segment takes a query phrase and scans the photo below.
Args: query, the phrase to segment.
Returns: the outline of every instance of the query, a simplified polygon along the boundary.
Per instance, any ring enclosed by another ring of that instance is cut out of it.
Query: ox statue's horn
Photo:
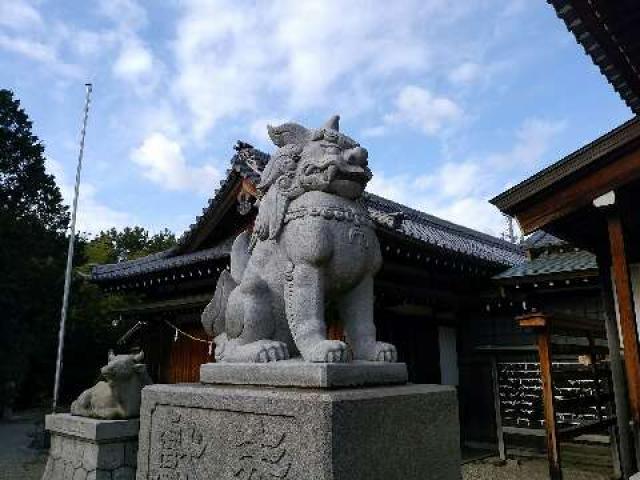
[[[111,362],[115,357],[115,355],[113,349],[109,349],[108,354],[108,361]]]
[[[134,361],[138,363],[142,362],[144,358],[144,353],[145,352],[141,351],[133,357]]]
[[[339,131],[339,124],[340,116],[338,115],[333,115],[333,116],[329,118],[325,124],[323,126],[324,128],[331,129],[337,131]]]

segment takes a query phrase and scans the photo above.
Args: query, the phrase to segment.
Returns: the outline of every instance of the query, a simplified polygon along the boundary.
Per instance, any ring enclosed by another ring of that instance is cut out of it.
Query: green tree
[[[53,177],[45,172],[44,146],[32,132],[32,125],[20,104],[9,90],[0,90],[0,235],[0,345],[0,390],[12,384],[19,390],[24,386],[26,377],[36,385],[45,375],[53,375],[52,355],[55,355],[56,319],[59,314],[59,298],[53,296],[51,292],[61,292],[64,266],[65,238],[64,232],[68,223],[68,213]]]
[[[18,392],[19,406],[39,404],[51,398],[56,360],[58,332],[66,260],[68,212],[53,176],[46,173],[44,147],[33,133],[30,120],[10,91],[0,89],[0,406],[11,390]],[[90,239],[78,235],[75,257],[62,380],[61,400],[69,401],[92,383],[106,359],[108,349],[113,347],[124,326],[113,326],[114,312],[137,299],[120,295],[104,295],[99,288],[86,280],[92,264],[115,262],[132,259],[172,247],[175,243],[175,236],[167,230],[152,236],[142,227],[128,227],[120,231],[112,228]]]
[[[35,222],[46,230],[59,233],[66,229],[68,221],[67,209],[62,203],[61,193],[52,175],[47,174],[45,168],[44,146],[32,132],[32,123],[11,92],[7,90],[0,90],[0,207],[5,214],[9,214],[14,219]]]
[[[141,226],[126,227],[120,231],[113,228],[101,232],[86,245],[87,264],[117,263],[122,261],[131,260],[168,249],[176,245],[176,239],[174,234],[166,229],[151,236],[148,231]]]

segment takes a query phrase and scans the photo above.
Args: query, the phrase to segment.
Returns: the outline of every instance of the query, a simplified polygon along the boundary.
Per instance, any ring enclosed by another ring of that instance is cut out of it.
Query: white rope
[[[208,352],[210,356],[212,352],[212,346],[213,342],[212,341],[196,337],[182,330],[167,320],[164,320],[167,325],[174,329],[175,333],[174,338],[174,342],[176,342],[178,338],[178,333],[194,341],[208,344]]]

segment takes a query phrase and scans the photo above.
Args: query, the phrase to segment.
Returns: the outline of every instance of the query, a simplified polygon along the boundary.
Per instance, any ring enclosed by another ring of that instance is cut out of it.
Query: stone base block
[[[135,478],[137,455],[139,419],[123,420],[101,420],[75,416],[68,414],[53,414],[46,417],[45,425],[51,436],[51,444],[48,458],[42,480],[131,480]]]
[[[375,480],[457,480],[461,479],[457,403],[455,390],[449,386],[415,385],[334,390],[188,384],[184,385],[154,385],[143,389],[137,480],[214,478],[218,479]]]
[[[259,363],[210,363],[202,365],[200,371],[200,383],[211,384],[255,385],[315,388],[341,388],[346,387],[403,384],[407,383],[408,376],[406,364],[402,363],[396,363],[361,361],[345,363],[316,363],[306,362],[299,359],[292,359],[275,362]]]

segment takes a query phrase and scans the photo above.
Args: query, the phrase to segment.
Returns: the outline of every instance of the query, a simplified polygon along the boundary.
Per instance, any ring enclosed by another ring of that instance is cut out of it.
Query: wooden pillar
[[[549,320],[547,315],[540,313],[533,313],[517,318],[521,327],[533,328],[537,335],[537,343],[540,365],[540,370],[542,386],[544,417],[545,423],[547,452],[549,467],[550,480],[562,480],[562,474],[559,445],[559,440],[555,414],[553,388],[552,365],[551,338]]]
[[[549,463],[550,480],[562,480],[562,472],[560,462],[560,457],[558,435],[555,414],[554,403],[552,373],[551,340],[548,325],[538,331],[538,349],[540,360],[540,367],[542,384],[544,413],[547,443],[547,452]]]
[[[611,270],[610,265],[598,263],[602,285],[602,295],[604,310],[604,316],[608,346],[615,407],[616,423],[618,434],[618,447],[620,466],[623,478],[628,479],[636,470],[635,466],[633,437],[630,427],[629,400],[622,356],[620,352],[621,348],[612,289]]]
[[[636,449],[636,459],[638,459],[640,418],[640,353],[638,347],[638,340],[637,327],[630,276],[625,246],[624,231],[620,215],[617,210],[613,209],[608,213],[608,225],[613,281],[617,299],[620,324],[623,342],[624,357],[629,395],[630,412],[633,425],[633,431]]]

